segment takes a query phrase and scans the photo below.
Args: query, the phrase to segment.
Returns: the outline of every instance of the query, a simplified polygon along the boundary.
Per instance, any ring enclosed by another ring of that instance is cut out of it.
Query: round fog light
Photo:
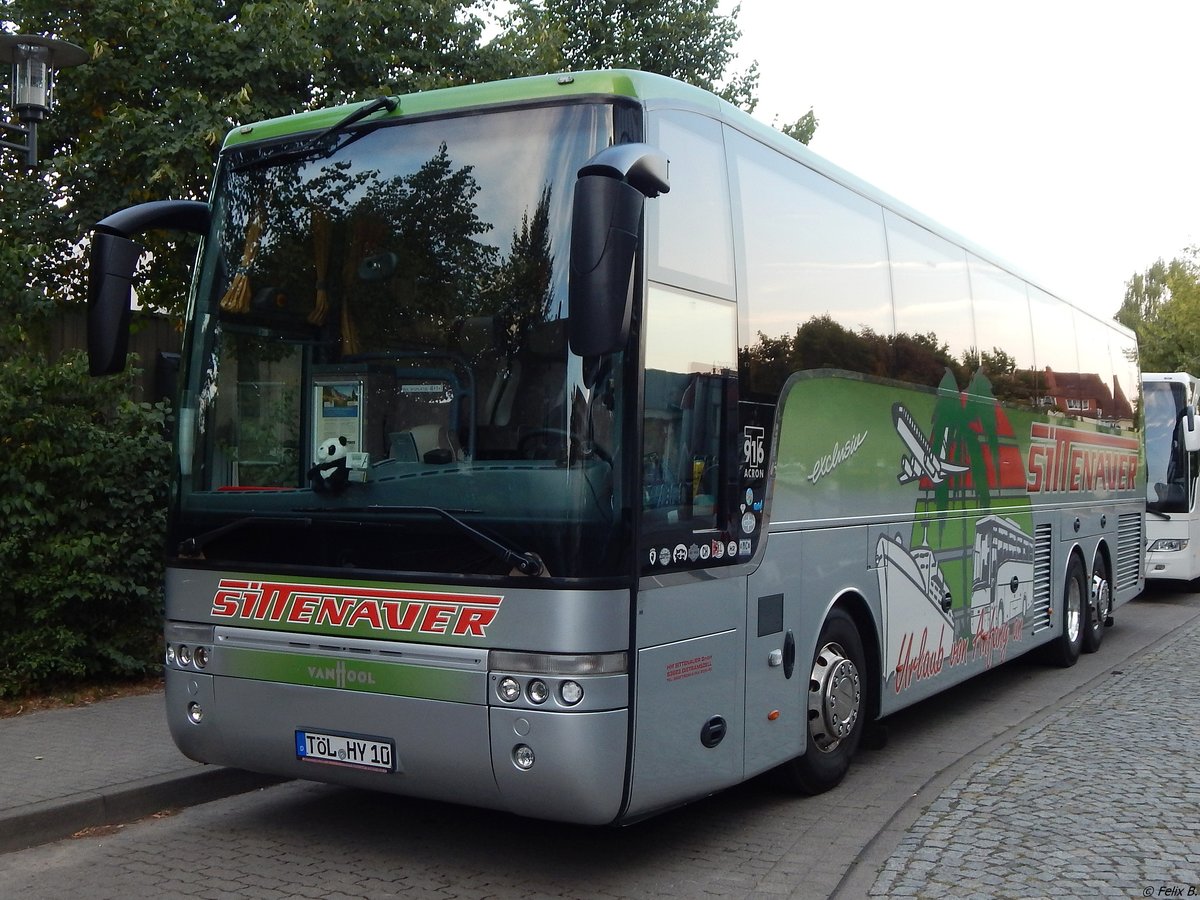
[[[179,662],[185,666],[190,665],[192,658],[191,650],[185,645],[180,645],[177,650]]]
[[[545,702],[548,697],[549,692],[545,682],[535,679],[529,683],[527,690],[528,697],[530,701],[536,704],[541,704]]]
[[[208,662],[209,656],[207,648],[199,646],[195,648],[193,656],[196,667],[201,669],[205,668]]]
[[[187,711],[188,718],[194,723],[200,723],[204,715],[202,707],[198,703],[193,701],[188,704]]]
[[[520,686],[516,680],[510,677],[505,677],[499,682],[497,690],[499,698],[506,702],[512,702],[519,698],[520,694]]]
[[[514,763],[519,769],[526,770],[532,769],[535,759],[533,751],[528,745],[522,744],[518,744],[513,748],[512,755]]]
[[[174,665],[176,661],[176,655],[174,646],[168,644],[166,648],[165,655],[166,663],[169,665]]]
[[[564,704],[569,705],[576,705],[583,699],[584,691],[581,685],[577,682],[568,680],[562,683],[560,690],[561,697]]]

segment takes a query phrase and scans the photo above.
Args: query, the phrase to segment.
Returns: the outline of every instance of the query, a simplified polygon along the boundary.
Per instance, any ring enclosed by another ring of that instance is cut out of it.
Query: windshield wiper
[[[313,519],[307,518],[300,519],[279,517],[249,516],[184,540],[179,545],[177,549],[178,555],[185,558],[202,558],[203,548],[209,543],[230,533],[250,526],[263,524],[280,525],[287,527],[310,527]]]
[[[385,95],[353,111],[339,122],[319,133],[296,143],[290,143],[261,151],[259,155],[235,165],[231,171],[239,173],[249,169],[278,164],[282,162],[303,161],[315,158],[327,158],[365,134],[365,130],[350,136],[342,142],[327,142],[329,138],[340,135],[353,125],[381,110],[394,111],[398,105],[396,100]]]
[[[438,507],[429,506],[371,505],[355,507],[339,507],[331,509],[305,508],[295,511],[306,513],[353,513],[419,515],[433,514],[456,527],[473,540],[503,562],[512,566],[523,575],[532,576],[544,573],[544,564],[535,554],[513,549],[458,518],[449,511]]]

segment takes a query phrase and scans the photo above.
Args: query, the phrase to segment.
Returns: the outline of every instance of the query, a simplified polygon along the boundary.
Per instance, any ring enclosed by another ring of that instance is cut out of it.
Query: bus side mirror
[[[634,265],[645,198],[669,191],[667,158],[660,150],[641,143],[614,145],[600,152],[579,170],[574,193],[569,281],[570,309],[568,339],[572,351],[580,356],[598,356],[619,350],[627,339],[631,315]]]
[[[131,294],[133,273],[144,248],[130,239],[109,233],[98,232],[93,236],[89,269],[87,320],[87,340],[90,374],[94,376],[113,374],[125,369],[132,307]]]
[[[1192,452],[1200,451],[1200,430],[1197,429],[1197,425],[1195,411],[1191,405],[1186,407],[1186,414],[1183,424],[1183,434],[1185,451]]]
[[[207,204],[199,201],[152,201],[123,210],[104,219],[95,226],[90,253],[88,295],[88,341],[89,371],[93,376],[113,374],[125,368],[131,315],[131,293],[133,274],[143,248],[131,239],[131,235],[154,229],[174,229],[202,235],[207,234],[210,214]]]

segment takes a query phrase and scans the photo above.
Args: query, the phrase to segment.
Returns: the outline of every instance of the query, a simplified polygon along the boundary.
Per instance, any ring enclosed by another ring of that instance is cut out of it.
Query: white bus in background
[[[1145,433],[1147,466],[1146,499],[1147,578],[1191,580],[1200,577],[1200,516],[1197,509],[1197,475],[1200,470],[1200,433],[1197,429],[1195,413],[1200,378],[1186,373],[1142,373],[1145,410]]]

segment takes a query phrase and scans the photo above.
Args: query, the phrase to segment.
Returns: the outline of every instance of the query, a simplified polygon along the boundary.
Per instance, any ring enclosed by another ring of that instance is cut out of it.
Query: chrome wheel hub
[[[1093,627],[1097,629],[1101,628],[1112,612],[1112,601],[1111,586],[1107,580],[1098,576],[1093,576],[1091,600],[1093,615],[1092,619]]]
[[[834,750],[841,740],[851,735],[859,715],[862,695],[860,674],[854,663],[845,654],[840,645],[830,642],[817,654],[810,679],[808,697],[808,718],[810,734],[817,749],[826,752]]]
[[[1068,593],[1066,600],[1066,614],[1065,625],[1068,638],[1073,644],[1081,635],[1082,621],[1083,600],[1078,579],[1073,577],[1069,581]]]

